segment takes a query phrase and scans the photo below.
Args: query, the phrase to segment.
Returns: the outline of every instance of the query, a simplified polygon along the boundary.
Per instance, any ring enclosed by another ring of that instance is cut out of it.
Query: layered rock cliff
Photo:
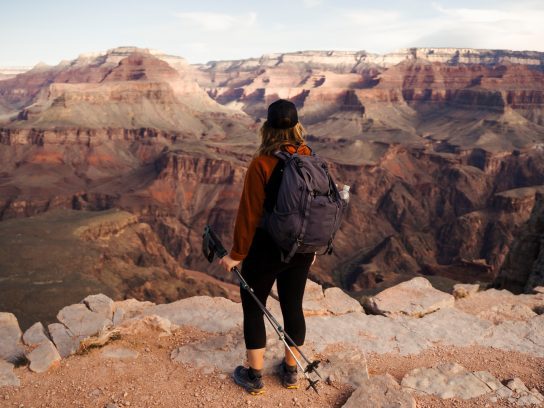
[[[544,191],[541,191],[534,206],[530,217],[521,229],[519,235],[515,237],[512,243],[510,251],[494,283],[496,287],[505,288],[518,292],[530,292],[535,287],[544,286]]]
[[[312,270],[313,277],[328,285],[338,285],[361,294],[370,294],[414,275],[426,275],[437,285],[451,286],[455,281],[492,281],[496,276],[515,237],[532,212],[536,194],[544,184],[543,72],[542,53],[474,50],[414,49],[378,57],[362,52],[307,52],[271,55],[256,60],[217,62],[191,67],[181,59],[152,51],[125,47],[64,62],[55,67],[40,66],[0,83],[0,105],[6,113],[0,119],[0,219],[30,217],[59,207],[80,210],[122,209],[138,216],[138,221],[149,225],[163,249],[183,268],[202,271],[225,280],[233,280],[215,265],[208,266],[200,253],[200,238],[203,226],[212,223],[228,247],[245,170],[258,144],[257,133],[268,103],[279,97],[290,98],[297,104],[310,146],[329,161],[337,182],[352,185],[349,211],[337,237],[334,256],[320,258]]]

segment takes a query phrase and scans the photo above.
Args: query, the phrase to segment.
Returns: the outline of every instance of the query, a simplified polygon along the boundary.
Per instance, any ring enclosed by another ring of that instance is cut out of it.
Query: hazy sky
[[[125,45],[156,49],[184,57],[191,63],[213,60],[257,57],[266,53],[305,50],[364,50],[381,53],[408,47],[462,47],[544,51],[544,0],[461,0],[457,1],[395,0],[370,1],[340,0],[274,0],[270,1],[212,0],[187,1],[161,0],[140,1],[100,0],[0,0],[0,66],[29,66],[41,62],[55,64],[64,59],[73,59],[82,53],[98,51]]]

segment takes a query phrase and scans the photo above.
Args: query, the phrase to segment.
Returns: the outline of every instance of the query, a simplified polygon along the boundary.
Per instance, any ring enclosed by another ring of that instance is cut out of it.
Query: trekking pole
[[[314,372],[321,380],[322,378],[317,370],[320,360],[310,361],[285,331],[269,310],[265,307],[255,294],[252,288],[250,287],[242,276],[240,270],[236,267],[231,269],[237,274],[241,287],[249,293],[262,311],[289,352],[302,372],[309,384],[307,389],[312,388],[317,394],[318,392],[316,385],[319,380],[312,380],[308,374]],[[210,226],[206,226],[204,231],[202,248],[204,254],[211,264],[216,256],[221,259],[228,254],[216,234],[212,231]],[[299,360],[291,349],[287,342],[288,340],[308,365],[304,368]]]
[[[252,288],[247,283],[242,276],[238,268],[234,267],[232,270],[236,273],[242,287],[243,288],[248,291],[254,300],[263,312],[276,332],[279,338],[284,344],[286,348],[293,358],[299,368],[300,368],[309,384],[307,388],[313,388],[316,393],[318,393],[316,385],[319,380],[312,380],[309,375],[309,373],[314,372],[321,378],[322,378],[316,370],[319,361],[310,362],[304,355],[299,348],[284,330],[283,328],[266,307],[260,301],[254,293]],[[287,339],[303,358],[308,363],[306,368],[304,368],[299,360],[291,349],[287,341]]]
[[[276,330],[281,339],[286,338],[298,352],[307,364],[307,368],[300,367],[302,371],[310,373],[314,372],[321,380],[322,378],[317,369],[320,362],[319,360],[310,361],[295,342],[291,338],[283,329],[282,327],[272,314],[259,300],[254,293],[252,288],[248,285],[237,267],[232,269],[237,273],[241,286],[245,289],[249,291],[253,298],[267,317],[274,329],[279,329],[280,333]],[[298,363],[298,361],[294,355],[293,356]]]

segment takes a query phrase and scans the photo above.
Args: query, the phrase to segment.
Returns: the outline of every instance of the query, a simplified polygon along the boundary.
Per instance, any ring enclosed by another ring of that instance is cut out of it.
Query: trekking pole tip
[[[310,387],[311,388],[319,395],[319,393],[317,387],[317,382],[318,384],[319,380],[312,380],[308,378],[307,380],[309,384],[307,388],[306,389],[307,391]]]

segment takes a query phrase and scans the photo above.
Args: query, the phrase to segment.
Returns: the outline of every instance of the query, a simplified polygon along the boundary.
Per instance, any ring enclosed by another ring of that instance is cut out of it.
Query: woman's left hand
[[[219,260],[219,264],[223,266],[227,271],[227,272],[231,272],[232,269],[240,264],[241,261],[237,261],[232,259],[229,255],[225,256]]]

